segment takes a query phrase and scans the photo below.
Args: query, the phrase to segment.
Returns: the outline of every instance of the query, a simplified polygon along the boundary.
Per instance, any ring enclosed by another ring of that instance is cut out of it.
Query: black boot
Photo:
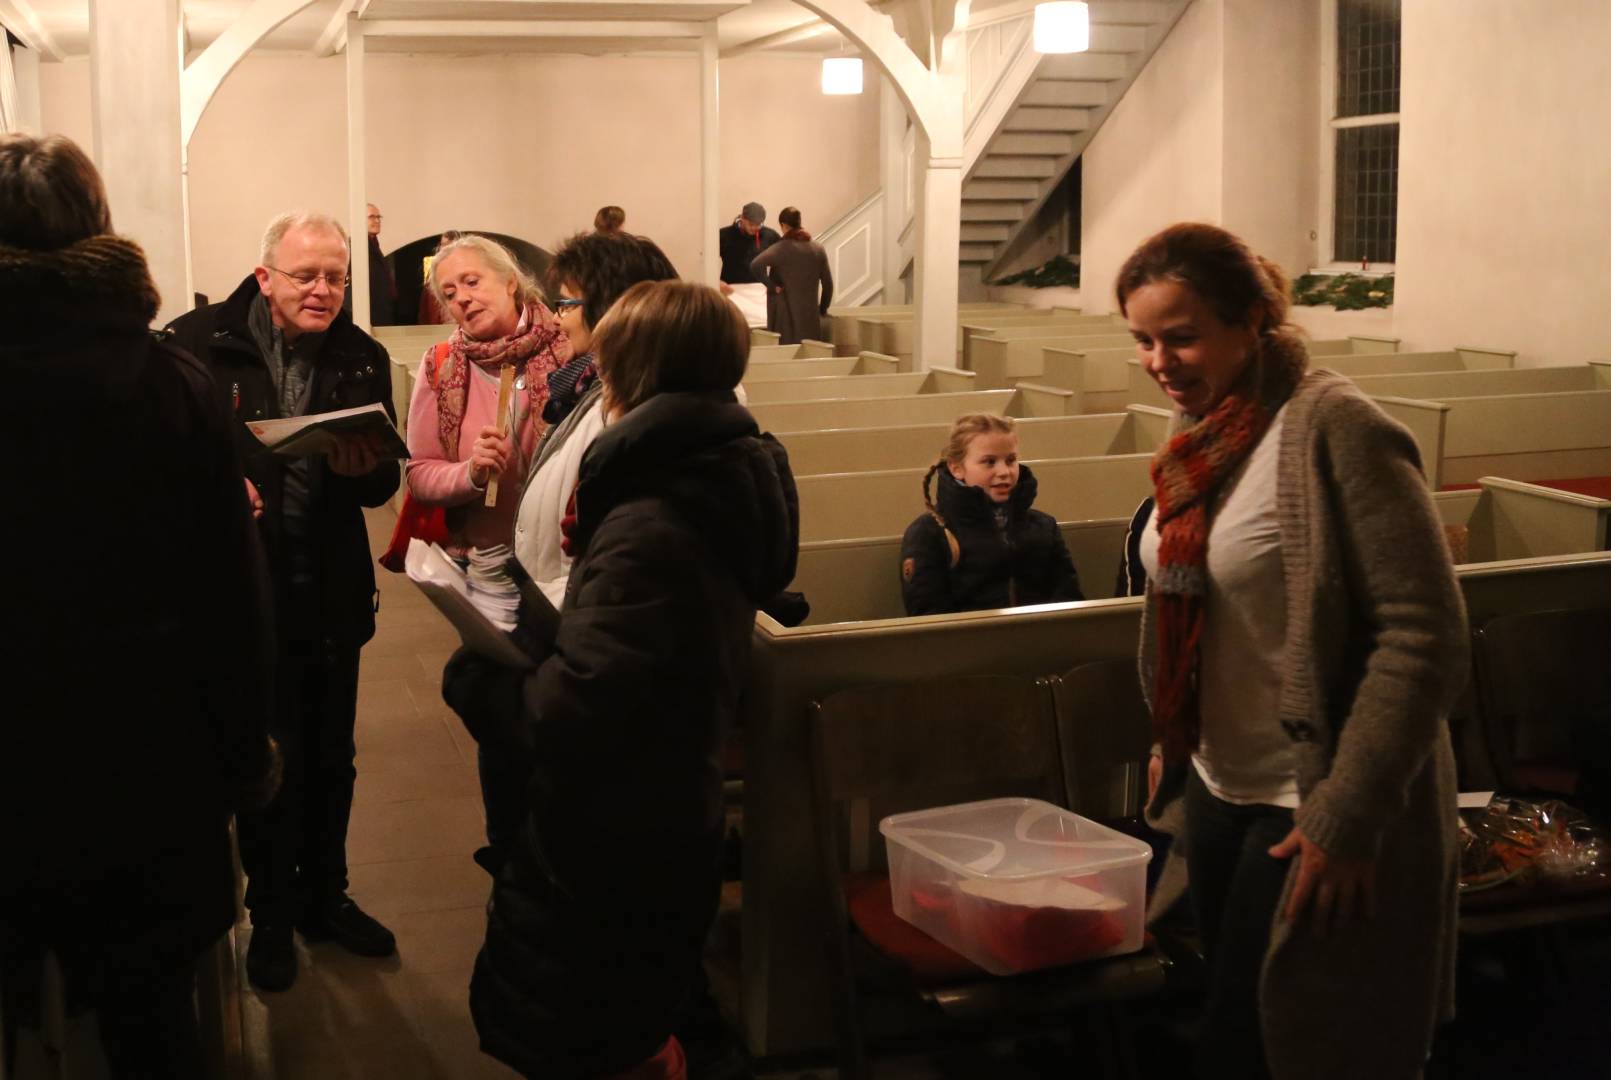
[[[377,920],[363,912],[349,896],[341,892],[319,904],[311,904],[297,927],[308,941],[333,940],[353,954],[370,957],[384,957],[393,954],[396,948],[395,936]]]
[[[288,990],[294,983],[297,973],[297,961],[290,924],[270,924],[254,925],[248,947],[246,965],[248,979],[251,985],[262,991],[277,992]]]

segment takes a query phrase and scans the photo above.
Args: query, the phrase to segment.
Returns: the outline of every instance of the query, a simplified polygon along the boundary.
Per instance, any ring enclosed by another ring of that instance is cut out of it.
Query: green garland
[[[1060,286],[1078,287],[1080,283],[1080,271],[1078,256],[1057,255],[1040,267],[1023,271],[995,281],[992,285],[1023,285],[1034,288],[1044,288]]]
[[[1368,277],[1352,273],[1322,275],[1305,273],[1295,280],[1292,286],[1293,299],[1296,304],[1307,306],[1331,306],[1340,311],[1391,307],[1394,301],[1394,278],[1391,274],[1379,277]]]

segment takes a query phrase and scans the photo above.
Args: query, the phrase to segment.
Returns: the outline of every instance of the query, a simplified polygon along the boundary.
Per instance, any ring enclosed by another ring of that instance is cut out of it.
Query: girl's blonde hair
[[[1012,418],[988,413],[973,413],[959,416],[954,423],[947,442],[938,460],[930,468],[921,482],[926,510],[944,527],[945,521],[937,511],[931,496],[931,479],[941,467],[959,464],[966,458],[969,446],[974,438],[987,434],[1015,434],[1015,422]]]

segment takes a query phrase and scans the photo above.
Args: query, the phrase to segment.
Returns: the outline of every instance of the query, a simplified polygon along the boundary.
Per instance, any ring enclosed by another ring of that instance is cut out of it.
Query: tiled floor
[[[246,1043],[254,1080],[358,1080],[427,1080],[517,1076],[480,1053],[467,1006],[469,976],[484,935],[489,878],[470,858],[485,839],[473,744],[440,696],[440,671],[458,640],[449,625],[403,577],[377,570],[382,597],[377,635],[363,651],[357,725],[358,777],[348,844],[352,896],[398,936],[398,955],[381,961],[353,957],[331,943],[309,946],[298,939],[300,970],[295,987],[280,995],[245,989]],[[389,509],[369,512],[371,544],[385,544],[395,519]]]

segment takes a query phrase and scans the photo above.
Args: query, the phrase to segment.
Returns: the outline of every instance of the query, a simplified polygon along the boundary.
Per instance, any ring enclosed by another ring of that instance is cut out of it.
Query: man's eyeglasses
[[[567,310],[577,308],[581,308],[585,303],[584,299],[566,298],[561,297],[554,301],[553,308],[556,314],[560,314]]]
[[[312,290],[321,278],[332,291],[344,291],[348,278],[344,273],[329,273],[325,274],[309,273],[290,273],[269,265],[267,268],[285,277],[295,284],[299,290],[306,291]]]

